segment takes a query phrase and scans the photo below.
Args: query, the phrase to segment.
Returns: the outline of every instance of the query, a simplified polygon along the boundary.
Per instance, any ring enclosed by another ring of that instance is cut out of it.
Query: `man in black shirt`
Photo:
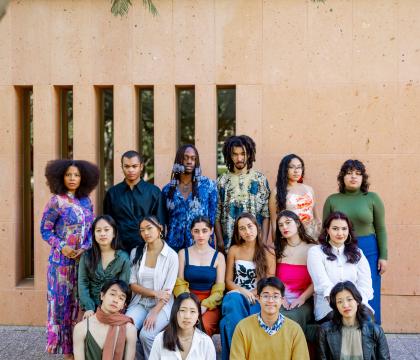
[[[122,182],[111,187],[106,193],[103,206],[104,210],[104,214],[108,214],[114,218],[117,224],[120,242],[124,250],[130,253],[133,248],[144,243],[139,234],[139,223],[145,216],[154,215],[158,218],[161,224],[165,224],[165,210],[160,189],[154,185],[144,181],[141,177],[144,166],[144,161],[138,152],[134,151],[127,151],[121,157],[122,168],[125,178]]]

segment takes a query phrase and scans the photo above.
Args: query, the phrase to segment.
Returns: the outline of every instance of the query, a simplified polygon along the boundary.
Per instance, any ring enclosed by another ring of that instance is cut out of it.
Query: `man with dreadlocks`
[[[219,198],[215,228],[218,249],[221,251],[230,247],[235,220],[238,215],[244,212],[248,212],[254,215],[262,228],[262,237],[265,242],[267,238],[269,229],[269,217],[268,200],[270,193],[268,182],[265,176],[261,173],[252,169],[253,162],[255,161],[256,147],[255,142],[248,136],[244,135],[228,137],[224,142],[223,151],[224,160],[229,172],[223,174],[218,178],[217,183]]]
[[[166,240],[169,246],[173,248],[177,252],[181,249],[189,247],[193,244],[193,240],[190,230],[190,226],[193,220],[199,216],[204,216],[209,218],[212,225],[214,227],[217,204],[217,190],[215,182],[206,177],[201,175],[201,172],[198,152],[194,145],[188,144],[180,147],[176,154],[170,181],[162,190],[163,197],[167,212],[167,235]]]

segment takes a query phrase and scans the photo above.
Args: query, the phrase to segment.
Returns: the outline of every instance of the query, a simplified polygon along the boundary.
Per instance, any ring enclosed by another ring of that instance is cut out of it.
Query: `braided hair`
[[[224,143],[222,151],[224,158],[225,163],[229,171],[233,173],[234,167],[234,163],[232,160],[232,152],[234,147],[240,147],[244,149],[246,153],[246,157],[247,161],[246,160],[247,170],[251,169],[254,161],[255,161],[256,151],[256,145],[253,139],[246,135],[242,135],[238,136],[234,135],[227,138]]]
[[[199,157],[198,151],[194,145],[190,144],[186,144],[179,147],[176,153],[173,169],[171,175],[170,188],[168,194],[168,198],[172,200],[176,189],[179,183],[180,179],[180,175],[184,172],[183,167],[183,163],[185,151],[189,148],[193,149],[196,157],[195,162],[195,167],[192,174],[192,192],[193,198],[197,196],[197,184],[201,177],[201,173]]]

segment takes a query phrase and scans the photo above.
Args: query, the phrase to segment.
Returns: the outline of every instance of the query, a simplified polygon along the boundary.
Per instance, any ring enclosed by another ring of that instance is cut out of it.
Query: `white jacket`
[[[191,348],[187,356],[186,360],[216,360],[216,353],[214,345],[212,339],[207,335],[198,329],[196,328],[193,336]],[[156,336],[153,344],[150,355],[149,360],[160,360],[158,359],[166,360],[182,360],[179,350],[173,351],[168,350],[163,347],[163,331]]]
[[[178,256],[176,252],[168,246],[165,242],[161,252],[158,256],[154,273],[154,290],[169,290],[171,294],[170,300],[164,305],[162,309],[166,315],[167,319],[169,319],[171,310],[174,300],[172,292],[177,278],[179,264],[178,263]],[[131,265],[130,284],[137,284],[141,285],[140,280],[140,275],[143,271],[145,264],[147,247],[147,243],[143,250],[143,255],[140,264]],[[140,294],[137,294],[131,299],[130,306],[138,303],[142,297]],[[136,247],[131,252],[130,261],[134,259],[136,251]]]
[[[361,249],[359,249],[361,253],[361,258],[358,263],[352,264],[347,262],[347,258],[344,254],[344,244],[339,248],[332,247],[332,251],[337,257],[334,261],[327,260],[327,255],[323,252],[320,244],[310,248],[308,252],[307,266],[314,285],[314,306],[315,318],[317,321],[322,319],[332,310],[326,297],[330,295],[331,290],[338,282],[349,281],[353,282],[356,287],[362,295],[362,302],[372,310],[367,301],[373,299],[373,292],[370,268],[368,262]]]

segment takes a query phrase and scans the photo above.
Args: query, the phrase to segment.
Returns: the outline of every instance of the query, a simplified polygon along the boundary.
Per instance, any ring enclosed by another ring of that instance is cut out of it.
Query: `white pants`
[[[145,320],[152,307],[146,307],[141,304],[134,304],[129,306],[127,310],[126,315],[134,319],[134,324],[139,331],[141,329],[139,336],[139,340],[144,353],[139,355],[141,359],[148,359],[149,357],[153,342],[157,334],[163,330],[167,325],[169,323],[169,319],[163,310],[160,311],[157,317],[154,328],[147,330],[143,328],[144,319]]]

